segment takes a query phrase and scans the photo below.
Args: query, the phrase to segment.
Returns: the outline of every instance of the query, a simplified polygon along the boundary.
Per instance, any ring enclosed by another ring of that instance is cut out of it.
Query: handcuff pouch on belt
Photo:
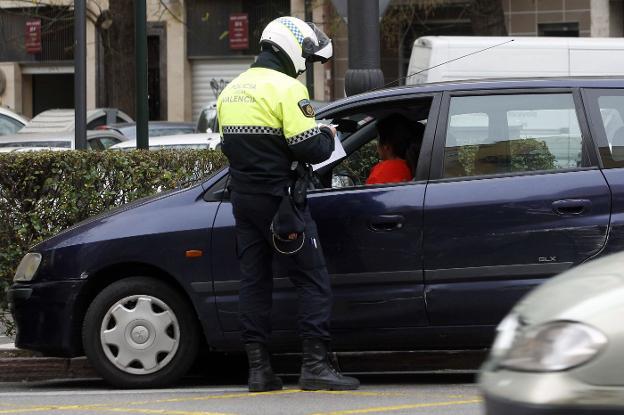
[[[273,218],[271,225],[271,230],[275,249],[282,254],[293,254],[299,251],[303,246],[305,242],[305,222],[304,213],[307,203],[307,192],[312,179],[312,171],[311,166],[300,163],[293,164],[293,168],[294,178],[292,184],[288,187],[285,195],[283,196],[277,211]],[[297,235],[293,240],[289,237],[293,235]]]

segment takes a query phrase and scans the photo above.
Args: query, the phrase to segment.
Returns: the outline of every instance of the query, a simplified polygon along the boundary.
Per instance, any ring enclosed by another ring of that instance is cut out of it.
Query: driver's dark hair
[[[406,160],[413,174],[415,174],[416,166],[424,133],[425,127],[421,122],[414,122],[399,113],[395,113],[378,121],[377,128],[379,135],[379,141],[380,145],[389,145],[392,149],[394,155],[402,159]]]

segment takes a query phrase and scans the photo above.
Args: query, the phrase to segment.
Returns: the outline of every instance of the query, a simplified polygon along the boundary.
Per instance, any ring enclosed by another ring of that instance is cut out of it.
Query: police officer
[[[217,107],[223,151],[229,160],[231,200],[236,223],[237,246],[242,277],[239,301],[239,309],[242,335],[249,362],[249,391],[254,392],[282,389],[282,380],[273,373],[267,348],[270,332],[270,318],[272,302],[272,260],[274,255],[289,263],[289,275],[297,291],[299,303],[298,325],[303,344],[303,358],[299,384],[303,390],[346,390],[359,388],[359,380],[342,375],[331,363],[329,347],[330,337],[331,287],[315,224],[307,207],[303,210],[304,232],[290,235],[291,241],[285,244],[296,246],[292,255],[280,253],[271,230],[271,222],[284,196],[293,182],[293,162],[318,163],[327,159],[333,151],[335,128],[327,126],[317,126],[306,88],[295,78],[306,70],[306,63],[327,61],[333,54],[331,40],[314,25],[293,17],[281,17],[269,23],[261,35],[261,52],[250,68],[228,84],[218,98]]]

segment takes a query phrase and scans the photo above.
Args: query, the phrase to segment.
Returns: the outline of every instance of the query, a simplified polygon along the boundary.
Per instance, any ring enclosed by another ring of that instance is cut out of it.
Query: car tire
[[[116,282],[107,287],[98,294],[90,305],[86,313],[82,329],[83,344],[86,355],[98,374],[115,387],[126,388],[146,388],[161,387],[175,382],[187,373],[197,356],[199,344],[198,326],[194,312],[188,301],[176,289],[157,279],[145,277],[131,277]]]

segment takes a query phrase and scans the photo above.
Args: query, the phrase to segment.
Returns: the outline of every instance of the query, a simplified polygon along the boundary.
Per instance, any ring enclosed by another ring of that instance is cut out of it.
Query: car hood
[[[603,316],[609,316],[616,309],[624,306],[624,252],[608,256],[592,261],[569,270],[550,280],[527,295],[514,307],[514,312],[521,316],[522,320],[529,325],[534,325],[556,320],[568,320],[599,324]]]
[[[134,201],[89,218],[76,224],[31,248],[31,251],[46,251],[73,245],[94,242],[104,239],[121,238],[150,233],[169,231],[180,231],[185,226],[191,227],[196,226],[206,227],[205,218],[185,218],[185,222],[182,226],[174,220],[163,220],[163,212],[171,213],[178,209],[182,217],[190,211],[184,210],[192,206],[192,202],[196,200],[203,195],[204,191],[221,179],[228,172],[226,167],[215,172],[196,184],[186,187],[160,193],[140,199]],[[210,209],[205,208],[205,216],[210,217]],[[134,218],[128,223],[129,217]]]
[[[31,251],[43,251],[60,247],[72,243],[74,236],[78,235],[104,223],[106,223],[107,219],[144,206],[148,204],[151,204],[176,195],[190,191],[201,186],[199,183],[197,185],[187,188],[173,190],[142,198],[107,211],[95,216],[90,217],[73,225],[50,238],[43,241],[31,248]]]

